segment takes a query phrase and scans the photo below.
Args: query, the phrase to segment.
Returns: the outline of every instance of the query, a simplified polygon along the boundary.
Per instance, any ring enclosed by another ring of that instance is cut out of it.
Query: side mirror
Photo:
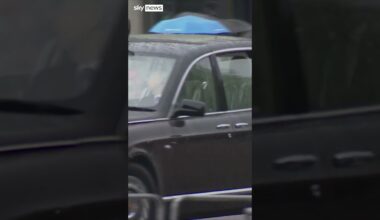
[[[179,106],[179,107],[176,108],[174,113],[172,117],[175,118],[179,117],[180,116],[204,116],[205,114],[206,104],[203,102],[186,99],[184,99]]]

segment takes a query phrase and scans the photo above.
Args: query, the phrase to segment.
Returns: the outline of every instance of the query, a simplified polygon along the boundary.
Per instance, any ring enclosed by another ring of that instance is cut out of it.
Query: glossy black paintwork
[[[250,109],[242,113],[223,112],[221,108],[221,113],[196,117],[180,118],[174,119],[170,117],[173,110],[172,102],[180,81],[189,66],[196,58],[214,51],[226,49],[241,48],[251,48],[251,40],[229,37],[203,36],[174,36],[144,35],[131,37],[129,49],[137,53],[146,53],[161,54],[167,56],[176,56],[179,60],[163,94],[163,99],[154,113],[142,113],[129,111],[128,125],[129,151],[130,162],[138,162],[145,158],[143,163],[150,163],[151,171],[156,178],[160,192],[163,196],[246,188],[251,187],[251,153],[252,147],[251,136],[252,132],[251,127],[252,120]],[[247,130],[238,130],[234,128],[223,130],[216,129],[217,125],[226,123],[233,125],[241,120],[247,121],[249,125]],[[232,134],[232,138],[229,138],[228,134]]]
[[[125,61],[127,54],[127,46],[125,29],[127,16],[125,11],[124,15],[119,17],[120,20],[104,53],[103,61],[96,80],[90,89],[82,96],[60,103],[82,110],[83,114],[73,115],[54,115],[0,112],[0,219],[102,219],[106,215],[108,220],[117,217],[126,216],[127,187],[127,141],[121,121],[127,95],[127,91],[125,83],[127,79],[126,74],[127,68]]]
[[[372,152],[378,156],[377,144],[379,125],[379,115],[376,111],[372,112],[358,110],[354,112],[337,112],[333,114],[308,115],[261,120],[256,119],[254,125],[255,130],[253,171],[257,202],[257,216],[267,219],[274,219],[284,216],[291,216],[295,219],[334,219],[338,218],[349,219],[356,219],[365,212],[366,219],[375,219],[379,217],[376,206],[373,202],[377,201],[379,190],[375,186],[379,184],[380,174],[379,169],[380,165],[376,155],[370,160],[363,159],[337,166],[334,160],[334,156],[340,153],[359,152]],[[273,165],[277,159],[295,155],[312,155],[317,158],[316,162],[310,166],[301,166],[297,169],[278,169]],[[270,212],[271,209],[277,209],[276,213]]]
[[[316,110],[309,106],[312,100],[307,100],[306,81],[300,68],[305,65],[303,57],[299,56],[299,47],[301,39],[295,36],[298,32],[294,11],[297,2],[302,4],[322,17],[329,13],[334,14],[341,9],[348,8],[367,16],[367,12],[373,12],[374,8],[359,6],[366,1],[350,2],[349,6],[339,1],[325,1],[320,9],[321,2],[313,1],[309,2],[281,0],[263,1],[259,0],[256,7],[257,11],[256,27],[258,28],[256,50],[261,55],[257,57],[256,74],[257,80],[253,92],[258,110],[253,119],[254,138],[253,165],[253,178],[255,192],[254,207],[255,219],[356,219],[360,218],[371,219],[379,219],[379,198],[380,192],[377,186],[380,182],[379,146],[380,110],[378,105],[368,106],[364,105],[348,108]],[[277,160],[289,157],[301,159],[310,156],[316,159],[313,163],[300,163],[296,166],[280,167],[274,165]],[[336,163],[336,155],[357,155],[364,152],[373,154],[373,158],[362,158]],[[313,49],[328,45],[316,36],[308,38],[315,40]],[[340,74],[346,71],[333,70],[332,74]],[[325,27],[326,25],[316,21],[316,26]],[[307,10],[299,10],[298,13],[308,14]],[[313,14],[308,19],[318,21]],[[346,21],[345,15],[341,15],[342,21]],[[355,15],[353,20],[363,18]],[[316,53],[315,49],[307,51],[311,53]],[[322,35],[325,33],[312,29]],[[369,35],[375,36],[375,31]],[[356,56],[357,52],[349,54]]]

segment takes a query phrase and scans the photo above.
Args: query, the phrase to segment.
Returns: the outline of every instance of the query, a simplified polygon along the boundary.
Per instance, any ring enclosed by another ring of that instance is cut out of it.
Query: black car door
[[[380,66],[378,61],[380,45],[379,37],[380,29],[378,25],[380,7],[379,3],[367,0],[347,2],[337,1],[324,1],[321,8],[321,1],[311,1],[307,3],[297,0],[294,3],[294,14],[298,30],[297,35],[303,66],[303,75],[306,80],[309,110],[315,119],[315,132],[319,137],[316,143],[321,151],[324,164],[323,181],[321,186],[323,199],[324,219],[355,219],[359,218],[372,219],[379,219],[380,215],[378,211],[380,200],[380,191],[378,186],[380,182],[380,162],[379,158],[380,148],[380,139],[379,135],[380,127],[380,101],[379,72]]]
[[[248,49],[218,54],[214,56],[217,66],[218,71],[223,82],[223,86],[226,99],[226,111],[231,115],[233,124],[232,138],[231,139],[237,160],[232,162],[236,168],[234,177],[236,185],[235,188],[243,188],[249,190],[252,186],[252,96],[252,62],[251,49],[247,48]]]
[[[379,80],[378,73],[379,63],[373,61],[378,59],[379,42],[377,36],[379,32],[377,21],[379,7],[371,1],[344,2],[340,1],[281,1],[282,5],[275,1],[277,5],[286,6],[277,11],[288,10],[275,19],[276,29],[269,30],[269,25],[262,22],[270,39],[264,39],[264,34],[257,34],[265,41],[277,41],[277,48],[272,48],[265,43],[258,45],[260,51],[266,50],[270,52],[256,59],[260,59],[254,94],[254,109],[256,103],[258,109],[254,123],[254,179],[256,191],[256,217],[264,219],[276,219],[281,216],[296,219],[356,219],[360,218],[371,219],[379,219],[378,205],[380,176],[379,150],[378,146],[380,141],[378,136],[380,123],[379,115],[380,92],[378,84]],[[299,169],[301,164],[309,166],[309,172],[284,172],[281,177],[278,172],[268,172],[275,169],[274,163],[269,169],[268,157],[275,158],[277,154],[292,155],[295,151],[297,155],[274,161]],[[268,168],[264,171],[265,163]]]
[[[314,130],[315,134],[318,138],[315,143],[319,148],[324,166],[321,184],[322,196],[323,202],[322,206],[323,212],[323,219],[356,219],[362,216],[366,219],[379,219],[380,215],[378,211],[380,193],[378,186],[380,183],[380,168],[379,151],[378,146],[380,142],[379,134],[380,126],[380,108],[363,107],[365,108],[350,109],[331,111],[320,113],[315,113],[316,117]]]
[[[253,121],[254,134],[253,143],[254,148],[253,153],[253,179],[256,198],[255,207],[257,211],[257,216],[261,216],[265,219],[277,219],[283,216],[288,216],[294,219],[318,219],[319,209],[319,198],[321,194],[319,187],[321,174],[320,153],[318,147],[315,143],[318,139],[314,133],[314,123],[300,118],[296,116],[292,119],[277,117],[262,119],[254,118]]]
[[[166,155],[174,166],[167,170],[168,176],[177,177],[167,185],[169,189],[177,189],[170,194],[186,193],[205,192],[224,190],[232,187],[233,180],[230,176],[234,174],[234,167],[230,167],[229,161],[234,158],[234,149],[231,140],[232,123],[230,115],[220,111],[219,88],[208,56],[199,61],[192,67],[185,80],[177,101],[179,103],[184,99],[188,99],[205,102],[206,106],[206,115],[199,117],[180,117],[171,121],[173,133],[176,142],[172,144],[171,154]]]
[[[315,133],[316,122],[305,116],[307,107],[305,95],[304,83],[299,66],[299,57],[298,50],[294,36],[295,29],[292,22],[291,11],[289,7],[289,1],[282,0],[262,1],[258,0],[256,10],[255,25],[256,29],[254,41],[255,45],[255,57],[253,79],[253,179],[255,219],[320,219],[323,191],[322,193],[320,184],[323,166],[322,155],[316,142],[320,139]]]

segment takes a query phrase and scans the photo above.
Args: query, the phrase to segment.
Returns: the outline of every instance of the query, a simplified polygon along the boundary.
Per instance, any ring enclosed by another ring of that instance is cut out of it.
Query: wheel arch
[[[157,193],[161,194],[161,180],[158,174],[157,169],[153,161],[147,153],[143,151],[135,151],[135,152],[129,155],[128,161],[128,165],[132,163],[140,165],[147,169],[147,170],[152,176],[155,182],[156,186]]]

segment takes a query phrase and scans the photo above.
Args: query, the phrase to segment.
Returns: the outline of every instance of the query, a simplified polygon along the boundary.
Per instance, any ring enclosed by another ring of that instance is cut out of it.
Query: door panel
[[[233,130],[232,135],[232,145],[235,150],[236,160],[230,162],[235,163],[237,168],[236,170],[235,183],[237,184],[237,188],[245,188],[252,187],[252,150],[253,146],[252,139],[252,110],[246,110],[244,111],[231,113]]]
[[[236,168],[234,179],[237,188],[243,188],[252,187],[252,106],[252,82],[252,50],[245,50],[243,51],[239,51],[217,54],[214,57],[217,71],[222,82],[225,96],[226,108],[231,116],[233,124],[232,143],[233,147],[235,150],[236,160],[231,162]]]
[[[263,119],[255,122],[254,144],[255,148],[254,155],[254,183],[257,200],[256,202],[257,216],[267,219],[273,219],[283,216],[291,217],[295,219],[356,219],[361,216],[367,219],[379,219],[378,207],[380,176],[379,144],[378,132],[380,128],[380,113],[346,114],[321,113],[297,116],[303,120],[286,119],[282,121],[269,119]],[[270,213],[269,209],[276,209],[277,213]],[[282,169],[279,167],[289,164]]]
[[[321,198],[320,178],[322,174],[323,161],[321,161],[321,153],[316,142],[319,138],[314,128],[315,122],[295,118],[289,119],[285,118],[255,119],[253,128],[254,132],[253,144],[254,148],[253,155],[253,181],[255,196],[255,211],[257,219],[278,219],[284,216],[294,219],[320,219],[319,217]]]
[[[231,162],[238,160],[229,135],[232,130],[230,117],[226,114],[222,115],[209,115],[204,117],[194,118],[186,118],[173,120],[173,134],[176,138],[175,144],[173,142],[171,153],[167,158],[175,168],[170,167],[172,181],[168,183],[168,188],[176,188],[182,193],[204,192],[222,190],[232,188],[236,185],[234,180],[236,168]],[[230,125],[229,127],[223,128],[216,128],[221,125]],[[177,192],[169,192],[176,194]]]
[[[379,187],[380,183],[379,136],[380,126],[378,76],[379,62],[371,62],[378,57],[378,37],[379,29],[375,18],[379,15],[377,5],[372,1],[303,1],[299,0],[285,1],[259,1],[258,19],[263,30],[255,34],[262,40],[257,49],[262,56],[257,56],[259,66],[255,83],[255,93],[258,113],[264,116],[303,113],[297,116],[288,115],[280,118],[254,119],[254,158],[255,218],[260,219],[325,219],[380,219],[379,204],[380,192]],[[271,161],[275,160],[277,164],[298,167],[288,161],[303,161],[304,167],[315,159],[312,155],[318,155],[318,174],[310,169],[296,172],[288,170],[276,171]],[[356,111],[352,108],[371,105],[378,106]]]
[[[361,114],[340,115],[339,117],[321,119],[316,127],[317,132],[323,137],[316,142],[320,147],[323,152],[323,159],[326,163],[323,179],[322,186],[327,201],[324,205],[324,210],[325,219],[336,219],[340,218],[349,219],[356,219],[361,216],[367,219],[380,219],[380,214],[378,211],[379,205],[380,191],[378,186],[380,185],[380,162],[379,158],[380,148],[379,149],[380,141],[379,137],[380,125],[380,113],[365,113]]]
[[[231,167],[231,162],[236,160],[231,140],[231,133],[233,129],[231,119],[228,114],[219,113],[222,107],[218,82],[212,67],[209,56],[199,61],[193,66],[188,75],[181,90],[176,106],[180,106],[183,99],[188,99],[203,102],[205,106],[206,115],[202,117],[184,117],[171,120],[173,136],[173,142],[170,147],[170,153],[167,158],[170,162],[170,167],[163,168],[170,171],[168,177],[172,179],[167,185],[169,189],[177,189],[169,194],[203,192],[229,189],[234,187],[235,163]]]

